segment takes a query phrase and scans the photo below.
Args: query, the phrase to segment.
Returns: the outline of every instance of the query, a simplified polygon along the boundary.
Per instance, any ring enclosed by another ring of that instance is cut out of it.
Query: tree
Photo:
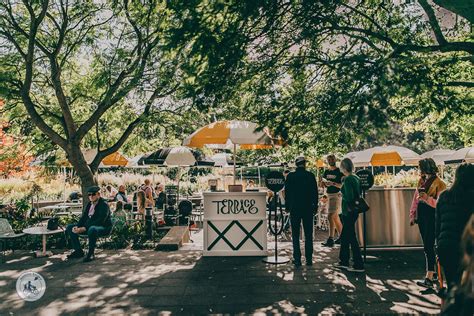
[[[120,148],[135,129],[150,115],[156,115],[166,97],[170,97],[178,87],[176,66],[183,55],[178,51],[170,52],[167,48],[166,30],[173,22],[169,10],[159,1],[150,0],[145,3],[124,1],[71,1],[67,0],[49,1],[23,1],[9,0],[0,2],[0,92],[10,107],[24,106],[32,123],[53,143],[64,150],[69,161],[81,179],[83,189],[95,183],[94,176],[102,159]],[[103,118],[112,114],[122,111],[120,119],[114,122],[114,127],[120,126],[122,131],[116,135],[107,134],[109,127]],[[91,163],[87,164],[81,151],[85,141],[97,148],[97,154]],[[129,113],[122,113],[126,107]]]
[[[383,1],[262,1],[249,2],[233,1],[205,6],[196,1],[192,7],[186,4],[176,4],[182,13],[176,37],[191,44],[187,50],[200,53],[200,59],[187,60],[186,74],[196,78],[197,88],[191,87],[189,95],[195,95],[196,103],[217,106],[229,100],[247,95],[248,102],[245,111],[250,118],[272,128],[296,147],[304,151],[314,149],[320,154],[330,148],[349,147],[375,131],[387,129],[396,120],[409,116],[423,117],[431,113],[446,113],[452,118],[472,114],[472,65],[474,49],[469,26],[462,18],[450,29],[439,22],[438,7],[422,0],[417,3],[398,3]]]

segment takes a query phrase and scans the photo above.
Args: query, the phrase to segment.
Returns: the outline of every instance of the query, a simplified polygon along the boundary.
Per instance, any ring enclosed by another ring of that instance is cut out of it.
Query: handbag
[[[349,211],[349,212],[357,214],[359,214],[367,212],[370,208],[370,207],[366,201],[363,197],[358,197],[353,202],[348,205]]]
[[[47,230],[57,230],[59,227],[59,219],[55,217],[51,218],[50,218],[47,223]]]

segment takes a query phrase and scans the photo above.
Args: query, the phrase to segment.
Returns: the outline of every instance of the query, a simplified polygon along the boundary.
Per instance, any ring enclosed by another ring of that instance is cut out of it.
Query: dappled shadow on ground
[[[0,266],[0,314],[10,313],[22,315],[32,310],[36,314],[50,315],[72,313],[138,313],[143,314],[161,312],[194,314],[215,313],[340,313],[438,313],[439,301],[435,295],[422,295],[414,280],[423,273],[423,254],[417,251],[376,253],[377,259],[367,263],[367,274],[358,274],[343,272],[331,267],[331,263],[336,262],[338,249],[327,249],[317,246],[315,250],[315,264],[310,267],[295,268],[290,264],[276,266],[264,264],[259,257],[202,257],[199,251],[158,252],[145,250],[137,251],[101,252],[95,262],[65,261],[65,254],[57,255],[50,258],[35,258],[21,253],[10,256],[8,261]],[[20,273],[29,270],[38,272],[46,278],[47,292],[38,302],[25,302],[18,297],[15,290],[15,282]],[[290,254],[287,246],[281,252]]]

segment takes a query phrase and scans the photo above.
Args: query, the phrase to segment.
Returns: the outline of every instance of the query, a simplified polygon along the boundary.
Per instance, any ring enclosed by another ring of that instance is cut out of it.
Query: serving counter
[[[204,217],[203,222],[204,237],[203,256],[267,256],[267,230],[266,207],[266,192],[203,192]]]
[[[417,225],[410,226],[409,211],[413,197],[415,192],[415,188],[376,188],[369,189],[366,195],[366,199],[371,208],[366,214],[366,225],[367,247],[390,247],[413,246],[421,246],[422,242]],[[359,242],[363,245],[363,214],[359,215],[357,231]]]

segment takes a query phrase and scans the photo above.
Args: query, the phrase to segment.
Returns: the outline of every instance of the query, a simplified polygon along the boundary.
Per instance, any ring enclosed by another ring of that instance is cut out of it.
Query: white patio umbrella
[[[181,175],[181,167],[204,166],[210,167],[214,166],[214,162],[207,159],[200,153],[187,147],[181,146],[174,147],[168,147],[162,148],[156,151],[149,154],[145,155],[138,160],[137,165],[151,165],[171,167],[178,167],[178,173],[177,177],[178,181],[178,198],[179,196],[179,190]]]
[[[445,164],[453,164],[466,162],[469,163],[474,163],[474,147],[465,147],[467,148],[463,148],[456,151],[451,155],[445,159]]]
[[[436,149],[423,153],[420,157],[427,158],[431,158],[435,161],[437,165],[444,165],[445,163],[444,161],[450,157],[455,151],[454,150],[444,149]]]
[[[141,165],[138,164],[139,160],[144,156],[146,155],[141,154],[136,156],[135,156],[129,159],[127,164],[126,167],[129,168],[149,168],[149,166]]]

